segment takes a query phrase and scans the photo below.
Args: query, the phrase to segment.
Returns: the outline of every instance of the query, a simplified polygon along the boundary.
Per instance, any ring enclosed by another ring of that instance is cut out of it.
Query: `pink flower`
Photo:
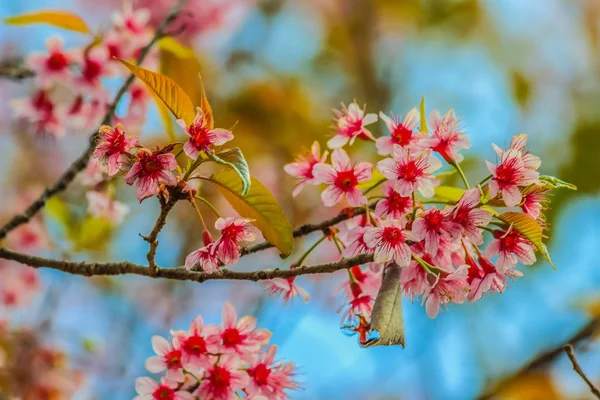
[[[468,265],[465,264],[460,266],[453,272],[449,274],[442,272],[431,286],[425,291],[422,302],[426,303],[426,309],[427,315],[431,318],[435,318],[438,314],[441,305],[451,302],[460,304],[464,302],[469,292],[469,287],[466,280],[468,276]]]
[[[483,243],[483,239],[480,226],[487,226],[491,220],[492,216],[490,213],[484,210],[477,208],[480,204],[480,193],[478,188],[473,188],[464,193],[457,204],[451,209],[452,220],[460,225],[463,229],[465,234],[474,244],[479,245]]]
[[[153,152],[147,149],[143,148],[137,151],[138,161],[134,163],[132,167],[125,177],[125,181],[129,185],[136,183],[136,196],[140,202],[158,193],[160,183],[174,187],[177,183],[177,179],[170,171],[177,167],[177,162],[174,155],[170,153],[163,154],[159,152]]]
[[[160,336],[152,336],[152,345],[154,352],[158,355],[147,358],[145,365],[147,370],[152,373],[160,373],[166,370],[167,372],[166,378],[172,381],[181,382],[184,380],[183,368],[181,360],[182,358],[182,353],[181,349],[175,347],[164,338]]]
[[[62,138],[66,133],[66,127],[67,109],[62,105],[54,102],[47,91],[39,90],[31,98],[12,100],[9,105],[17,118],[25,121],[31,125],[35,133],[39,135],[47,135],[56,138]]]
[[[423,267],[420,264],[413,260],[405,267],[401,269],[400,280],[404,295],[412,300],[415,296],[422,295],[428,289],[429,285],[427,277],[427,273]]]
[[[85,170],[81,174],[81,181],[82,185],[91,187],[95,187],[101,183],[109,178],[108,173],[108,166],[104,164],[100,163],[98,159],[92,158],[88,163]]]
[[[520,135],[513,136],[511,140],[509,149],[513,149],[519,151],[522,155],[522,159],[525,167],[530,169],[537,170],[541,165],[541,159],[537,156],[536,156],[525,150],[526,145],[527,141],[527,134],[518,134]],[[500,159],[502,159],[504,155],[505,151],[494,144],[492,144],[494,150]]]
[[[9,247],[17,251],[28,253],[38,253],[48,248],[50,243],[48,234],[40,220],[35,219],[26,224],[20,226],[16,229],[8,234],[6,241]]]
[[[393,261],[402,267],[408,265],[411,259],[411,251],[407,241],[416,241],[414,234],[410,231],[404,229],[406,222],[405,220],[388,220],[382,222],[382,226],[368,229],[364,236],[364,240],[368,246],[375,249],[374,254],[374,261],[377,263],[384,263]]]
[[[235,393],[247,386],[249,379],[247,372],[241,368],[239,358],[229,355],[221,356],[218,363],[206,369],[205,376],[195,394],[201,399],[222,400],[234,400],[238,399]]]
[[[547,196],[548,190],[545,189],[539,186],[532,186],[525,189],[522,195],[522,201],[520,206],[524,213],[537,220],[543,217],[542,210],[547,209],[547,205],[548,201]]]
[[[413,221],[412,230],[414,236],[418,241],[425,240],[425,251],[434,257],[438,252],[439,245],[442,235],[449,243],[459,238],[462,232],[461,226],[449,218],[450,210],[440,211],[434,206]]]
[[[470,141],[465,133],[460,131],[459,122],[455,116],[454,112],[451,108],[442,118],[439,112],[435,109],[430,116],[430,124],[433,135],[430,144],[432,150],[440,154],[448,163],[461,162],[464,158],[458,151],[463,150],[470,149]]]
[[[126,153],[130,150],[139,145],[139,138],[135,136],[126,137],[122,125],[118,124],[113,128],[103,124],[99,129],[99,137],[100,141],[93,153],[93,157],[104,161],[108,166],[109,175],[112,176],[116,174],[127,159]]]
[[[275,357],[277,349],[277,345],[270,345],[266,352],[261,354],[254,358],[246,372],[250,377],[249,382],[245,390],[250,398],[256,398],[256,396],[264,396],[265,399],[284,400],[289,397],[283,390],[298,388],[298,384],[291,377],[293,371],[295,367],[292,363],[287,363],[284,368],[280,363],[275,363]]]
[[[335,115],[335,135],[327,143],[328,147],[334,149],[342,147],[348,143],[353,144],[356,138],[367,140],[375,140],[371,132],[365,127],[377,121],[377,115],[373,113],[365,114],[364,110],[360,108],[356,102],[352,102],[347,108],[342,102],[342,111],[334,110]]]
[[[108,75],[113,71],[109,65],[109,51],[104,47],[94,47],[80,58],[79,62],[81,63],[81,75],[77,78],[75,87],[80,93],[84,94],[87,92],[95,93],[102,90],[101,79],[103,75]]]
[[[197,316],[190,326],[189,332],[183,331],[172,331],[174,347],[180,349],[181,353],[181,362],[184,369],[192,371],[198,371],[212,363],[209,357],[209,353],[216,351],[216,342],[213,337],[212,342],[207,336],[206,331],[212,329],[213,324],[205,326],[201,316]]]
[[[412,198],[408,196],[401,196],[394,188],[394,182],[388,181],[383,184],[382,189],[383,193],[386,197],[378,201],[375,210],[375,214],[383,218],[399,219],[404,216],[413,209],[413,205]]]
[[[431,174],[441,168],[441,162],[430,154],[430,152],[426,152],[419,154],[412,154],[410,150],[395,146],[393,153],[393,158],[387,158],[378,162],[377,167],[380,172],[388,179],[394,183],[395,190],[402,196],[411,196],[413,192],[419,191],[424,197],[428,198],[434,196],[434,187],[440,183]]]
[[[388,116],[382,112],[379,113],[380,118],[384,121],[391,136],[385,136],[379,137],[376,141],[376,146],[380,155],[387,155],[392,154],[394,145],[398,145],[402,147],[409,147],[414,154],[424,150],[428,145],[423,141],[427,137],[419,132],[414,131],[419,123],[420,119],[419,113],[417,109],[413,107],[405,116],[401,123],[398,117]]]
[[[322,163],[316,164],[313,168],[313,174],[317,182],[328,184],[328,188],[323,191],[321,195],[322,200],[326,207],[330,207],[340,202],[345,194],[348,204],[351,206],[357,207],[365,204],[366,198],[357,187],[359,183],[367,181],[372,177],[372,165],[367,162],[363,162],[356,165],[353,165],[346,152],[341,149],[335,149],[331,157],[333,166]]]
[[[88,202],[88,212],[96,218],[103,219],[117,225],[121,224],[124,218],[129,212],[129,207],[125,204],[112,199],[100,192],[91,191],[86,193],[86,195]]]
[[[307,303],[310,301],[310,295],[301,287],[295,284],[296,277],[294,276],[289,278],[276,278],[268,280],[261,282],[261,285],[272,295],[282,295],[285,303],[286,303],[295,297],[299,295],[303,298],[304,302]]]
[[[349,282],[350,291],[351,296],[347,304],[345,304],[337,311],[345,310],[341,318],[341,325],[351,324],[351,321],[360,316],[366,319],[370,318],[375,301],[375,295],[373,294],[364,293],[362,287],[356,282]]]
[[[215,228],[221,231],[221,236],[214,244],[213,251],[225,265],[231,265],[238,262],[240,255],[240,248],[238,242],[242,242],[247,243],[255,240],[256,236],[249,228],[249,224],[254,220],[241,218],[227,217],[229,218],[218,218],[215,224]]]
[[[148,29],[147,26],[150,19],[150,11],[145,8],[141,8],[134,10],[130,2],[124,2],[122,11],[114,13],[112,16],[112,22],[114,27],[118,30],[130,33],[130,34],[137,35],[143,34]]]
[[[66,86],[70,84],[72,78],[72,74],[70,67],[74,60],[72,54],[63,50],[64,43],[60,37],[53,36],[46,41],[46,47],[49,54],[33,53],[27,57],[27,66],[36,73],[36,78],[39,82],[39,86],[44,89],[51,87],[56,82]]]
[[[373,253],[373,247],[369,246],[365,241],[364,236],[368,229],[367,227],[359,225],[353,228],[348,232],[346,236],[346,240],[348,244],[346,248],[344,248],[342,253],[343,257],[350,257],[366,253]]]
[[[135,387],[138,395],[133,400],[193,400],[194,396],[190,393],[184,390],[177,390],[178,383],[162,378],[160,384],[148,377],[141,377],[136,379]]]
[[[234,138],[232,131],[218,128],[212,129],[208,126],[203,113],[200,107],[197,107],[196,111],[196,115],[193,122],[188,126],[185,121],[178,119],[177,122],[183,129],[189,139],[184,145],[184,150],[186,154],[189,157],[195,160],[198,158],[199,151],[210,151],[216,146],[220,146]]]
[[[185,262],[185,267],[188,271],[196,269],[196,267],[200,267],[204,271],[208,273],[219,272],[219,259],[215,252],[215,248],[214,243],[211,243],[199,249],[194,251],[187,256]]]
[[[221,327],[215,325],[210,328],[206,327],[206,332],[210,341],[217,342],[220,350],[219,352],[236,355],[245,360],[250,359],[261,347],[267,343],[271,335],[269,331],[262,329],[256,329],[256,318],[249,316],[244,316],[238,322],[236,313],[231,303],[226,302],[222,313],[223,323]]]
[[[510,268],[514,267],[519,260],[526,265],[530,265],[534,264],[536,260],[535,251],[535,247],[530,241],[525,238],[517,231],[513,229],[512,224],[507,231],[501,230],[495,230],[493,234],[494,239],[486,249],[486,253],[487,257],[492,258],[499,254],[497,262],[497,268],[500,273],[503,273]]]
[[[502,198],[508,207],[512,207],[517,205],[521,202],[522,196],[518,186],[527,186],[536,182],[539,176],[538,172],[527,167],[524,163],[522,153],[515,149],[510,149],[503,153],[500,165],[495,165],[486,160],[487,166],[493,176],[492,180],[489,182],[490,198],[495,197],[498,193],[502,193]]]
[[[522,276],[522,273],[519,271],[508,269],[501,273],[492,262],[480,253],[479,252],[478,262],[481,267],[480,277],[475,277],[472,279],[470,284],[471,290],[468,297],[470,303],[481,298],[483,294],[489,291],[495,291],[502,293],[507,282],[507,277],[513,278]],[[467,252],[466,259],[467,263],[472,266],[475,263]]]
[[[328,151],[324,151],[322,155],[320,153],[320,146],[318,141],[314,141],[311,147],[311,151],[306,154],[306,156],[300,155],[296,157],[296,162],[284,165],[285,172],[292,176],[299,178],[292,194],[295,198],[300,192],[305,184],[318,184],[313,174],[313,167],[319,163],[324,163],[328,155]]]

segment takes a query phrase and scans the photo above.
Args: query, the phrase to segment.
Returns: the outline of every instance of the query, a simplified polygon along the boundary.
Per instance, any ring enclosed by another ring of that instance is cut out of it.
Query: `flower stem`
[[[343,249],[342,251],[342,246],[341,248],[339,241],[338,243],[338,238],[335,236],[333,236],[333,239],[334,243],[336,246],[341,256]]]
[[[181,149],[175,154],[175,158],[178,158],[183,152],[184,151],[183,148]]]
[[[208,231],[207,227],[200,211],[194,198],[190,198],[190,201],[196,212],[200,220],[204,231]]]
[[[493,175],[491,174],[489,175],[479,182],[479,185],[483,186],[486,182],[492,178],[493,178]]]
[[[219,213],[215,207],[206,199],[205,198],[198,195],[196,195],[195,198],[197,199],[206,205],[206,206],[210,208],[212,212],[216,215],[217,219],[221,217]]]
[[[316,242],[303,254],[302,255],[295,264],[296,267],[300,267],[306,258],[311,252],[315,250],[318,245],[326,239],[326,235],[324,235]]]
[[[183,373],[187,375],[189,375],[195,379],[198,383],[201,383],[202,379],[201,379],[193,373],[185,369],[183,369]]]
[[[459,163],[455,161],[449,164],[451,165],[456,169],[460,176],[466,188],[466,189],[470,189],[470,186],[462,168],[461,168]]]
[[[372,186],[366,189],[363,193],[364,196],[382,184],[386,181],[387,181],[387,178],[383,178],[377,182]]]

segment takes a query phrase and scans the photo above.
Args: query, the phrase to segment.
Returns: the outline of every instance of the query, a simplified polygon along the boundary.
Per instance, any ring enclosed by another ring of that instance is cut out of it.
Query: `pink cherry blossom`
[[[250,229],[250,225],[253,220],[241,218],[227,217],[229,218],[218,218],[215,224],[215,228],[221,231],[221,236],[214,244],[213,251],[225,265],[231,265],[238,262],[240,255],[240,248],[238,242],[246,243],[256,240],[256,235]]]
[[[461,304],[466,300],[469,292],[469,287],[466,280],[468,276],[468,265],[463,264],[450,274],[445,273],[441,273],[424,293],[423,298],[423,303],[425,303],[427,315],[431,318],[435,318],[438,314],[441,306],[451,302]]]
[[[407,241],[417,241],[414,235],[411,231],[404,229],[407,221],[403,220],[392,220],[388,219],[382,223],[380,227],[369,228],[364,235],[364,240],[368,246],[375,249],[374,254],[374,261],[377,263],[384,263],[392,261],[396,262],[401,267],[408,265],[411,259],[411,251]]]
[[[299,286],[295,283],[296,278],[295,276],[288,278],[276,278],[260,282],[261,284],[269,294],[274,295],[282,295],[285,303],[291,300],[298,295],[302,297],[305,303],[308,303],[310,300],[310,295],[303,288]]]
[[[348,143],[353,144],[356,138],[367,140],[375,140],[371,132],[365,127],[377,121],[377,114],[371,113],[365,115],[365,111],[359,107],[357,103],[353,102],[347,107],[342,103],[342,110],[334,110],[335,116],[335,136],[329,140],[327,144],[329,148],[334,149],[342,147]]]
[[[55,138],[62,138],[66,133],[67,110],[64,106],[55,102],[47,91],[39,90],[30,98],[14,100],[10,102],[10,106],[15,115],[18,119],[26,121],[33,129],[35,133],[41,136],[49,136]]]
[[[248,384],[245,389],[249,397],[255,399],[259,396],[264,396],[265,399],[280,400],[285,400],[289,396],[283,391],[297,389],[298,385],[291,377],[295,366],[291,363],[282,364],[274,361],[277,349],[277,345],[270,345],[266,352],[261,354],[253,359],[247,371],[250,378]]]
[[[102,91],[101,77],[111,74],[112,70],[111,66],[109,64],[109,51],[104,47],[94,47],[88,52],[82,55],[78,61],[81,65],[81,74],[77,78],[75,88],[80,93],[85,94],[88,92],[93,94]]]
[[[30,54],[27,59],[27,65],[31,70],[35,72],[37,80],[41,89],[50,88],[55,82],[65,86],[70,84],[72,77],[71,65],[74,61],[73,55],[63,49],[64,43],[60,37],[54,36],[45,41],[48,54],[37,53],[35,52]]]
[[[418,241],[425,240],[425,251],[433,256],[437,255],[442,235],[446,240],[450,242],[460,237],[462,230],[461,226],[449,217],[451,210],[449,209],[442,211],[433,206],[413,221],[412,229],[413,235]]]
[[[184,150],[187,156],[195,160],[197,159],[200,151],[210,151],[216,146],[220,146],[234,138],[234,136],[232,132],[228,130],[219,128],[211,129],[208,125],[205,117],[200,107],[197,107],[196,111],[196,115],[192,123],[188,126],[186,122],[180,119],[177,120],[178,125],[182,127],[189,139],[184,145]]]
[[[249,358],[255,352],[268,342],[271,335],[269,331],[262,329],[256,329],[256,318],[249,316],[244,316],[238,322],[236,313],[231,303],[227,302],[223,309],[222,315],[223,321],[222,326],[213,326],[206,329],[208,340],[218,343],[218,347],[221,353],[236,355],[244,359]]]
[[[548,197],[547,199],[548,190],[545,189],[539,186],[532,186],[524,190],[522,194],[522,200],[520,206],[524,213],[537,220],[543,218],[542,210],[547,209]]]
[[[498,259],[496,263],[499,272],[503,273],[510,268],[514,267],[519,261],[526,265],[530,265],[534,264],[536,260],[535,251],[535,246],[528,240],[510,226],[506,231],[502,230],[495,230],[493,234],[494,239],[486,249],[486,253],[487,257],[492,258],[498,255]]]
[[[422,295],[428,289],[429,285],[427,277],[427,273],[423,267],[420,264],[413,260],[405,267],[401,269],[400,280],[403,294],[412,300],[417,296]]]
[[[189,371],[197,371],[208,366],[211,362],[209,354],[217,351],[217,344],[214,337],[210,340],[207,336],[207,326],[209,331],[213,325],[209,325],[205,326],[202,317],[198,316],[194,320],[190,326],[189,331],[176,331],[172,332],[174,347],[181,350],[181,361],[183,368]]]
[[[103,124],[99,129],[99,143],[93,153],[94,158],[104,161],[108,166],[108,172],[111,177],[121,170],[122,163],[128,159],[126,153],[139,145],[139,138],[135,136],[125,136],[122,125],[118,124],[113,128]]]
[[[17,251],[28,253],[38,253],[47,249],[50,245],[49,237],[42,222],[40,220],[34,219],[28,223],[20,226],[8,234],[6,241],[9,247]]]
[[[91,158],[87,165],[85,169],[80,175],[81,183],[86,186],[91,187],[95,187],[109,178],[108,171],[108,166],[100,162],[100,160],[93,158]]]
[[[222,400],[237,400],[236,391],[240,390],[247,386],[249,380],[249,376],[245,370],[240,369],[241,366],[239,358],[229,355],[220,356],[218,363],[207,368],[205,374],[205,376],[195,394],[201,399]]]
[[[360,316],[366,319],[370,318],[375,301],[375,294],[365,293],[359,283],[352,281],[349,284],[349,289],[350,297],[343,306],[338,309],[338,312],[344,310],[341,317],[341,324],[344,325],[351,324],[353,320]]]
[[[409,149],[405,149],[395,145],[393,153],[393,158],[387,158],[378,162],[377,169],[388,179],[394,183],[395,190],[402,196],[411,196],[414,192],[419,191],[424,197],[428,198],[434,196],[434,187],[438,185],[439,181],[431,175],[441,168],[441,162],[428,152],[417,154],[411,153]]]
[[[198,267],[202,269],[203,271],[208,273],[219,272],[219,259],[215,252],[215,247],[213,242],[207,245],[194,251],[187,256],[185,262],[185,267],[188,271],[196,269]]]
[[[344,194],[349,205],[355,207],[361,206],[365,204],[366,198],[357,187],[358,184],[370,180],[372,175],[372,166],[369,162],[364,162],[353,165],[346,152],[342,149],[335,149],[331,155],[332,165],[321,163],[316,164],[313,168],[313,174],[317,182],[328,184],[329,186],[322,192],[321,197],[325,206],[331,207],[340,202]]]
[[[378,201],[375,210],[375,214],[383,218],[400,219],[413,209],[413,202],[411,196],[402,196],[395,190],[393,182],[387,181],[382,186],[382,192],[386,197]]]
[[[121,224],[124,218],[129,212],[129,207],[125,204],[117,201],[100,192],[91,191],[86,193],[86,195],[88,202],[88,212],[96,218],[103,219],[117,225]]]
[[[521,157],[525,167],[529,169],[537,170],[541,165],[541,160],[539,157],[532,154],[525,149],[527,141],[527,134],[518,134],[520,135],[513,136],[510,143],[509,149],[516,150],[521,153]],[[500,159],[502,159],[504,155],[505,151],[496,145],[492,143],[494,150]]]
[[[487,226],[491,220],[492,216],[490,213],[477,207],[480,205],[480,193],[478,188],[474,188],[466,191],[462,196],[456,206],[450,209],[453,221],[461,226],[465,234],[474,244],[479,245],[483,243],[483,238],[480,226]]]
[[[158,185],[162,183],[166,185],[173,186],[177,184],[177,179],[170,171],[177,167],[177,162],[174,155],[170,153],[163,154],[159,152],[153,152],[147,149],[143,148],[137,151],[138,161],[134,163],[132,167],[125,177],[125,181],[129,185],[136,183],[136,196],[140,202],[147,198],[157,194],[159,190]]]
[[[154,352],[158,355],[147,358],[145,366],[147,370],[152,373],[160,373],[166,370],[167,372],[166,377],[170,380],[180,382],[184,380],[182,361],[182,352],[180,348],[175,348],[171,343],[161,336],[152,336],[152,345]]]
[[[470,141],[465,133],[460,130],[459,121],[455,116],[454,112],[451,108],[442,118],[439,112],[435,109],[430,115],[429,121],[432,132],[432,138],[429,144],[434,152],[439,153],[449,164],[461,162],[464,157],[458,152],[461,150],[466,150],[470,148]]]
[[[470,302],[472,302],[480,299],[484,293],[492,291],[503,292],[507,282],[507,278],[514,278],[522,276],[522,272],[510,269],[500,272],[496,266],[487,258],[480,253],[479,252],[478,263],[481,267],[480,277],[476,277],[471,280],[470,286],[471,290],[468,297]],[[467,252],[466,259],[468,264],[471,265],[475,263]],[[478,252],[480,251],[476,248]]]
[[[300,192],[305,184],[318,184],[313,174],[313,167],[319,163],[324,163],[327,158],[328,151],[324,151],[322,156],[320,152],[320,146],[318,141],[314,141],[309,152],[305,155],[297,155],[295,163],[286,164],[284,167],[285,172],[299,179],[296,184],[292,194],[295,198]]]
[[[518,186],[525,187],[538,181],[539,173],[533,169],[526,167],[521,152],[515,149],[510,149],[503,153],[500,164],[496,166],[488,161],[486,161],[488,169],[492,173],[493,177],[489,184],[490,197],[494,197],[500,192],[505,204],[509,207],[517,206],[522,201],[522,195]]]
[[[178,383],[162,378],[159,383],[148,377],[141,377],[136,379],[135,387],[138,394],[133,400],[193,400],[194,396],[190,392],[183,390],[178,390]]]
[[[427,137],[422,133],[414,130],[419,125],[420,117],[418,110],[414,108],[407,113],[401,122],[398,117],[388,116],[382,112],[378,113],[380,117],[384,122],[391,136],[385,136],[379,137],[376,141],[376,146],[380,155],[388,155],[392,153],[394,145],[405,147],[409,147],[413,153],[417,153],[426,149],[427,145]]]
[[[124,2],[122,11],[114,13],[112,16],[113,27],[120,31],[129,33],[134,35],[138,35],[142,34],[146,31],[148,23],[150,19],[150,11],[145,8],[139,8],[134,10],[130,2]]]

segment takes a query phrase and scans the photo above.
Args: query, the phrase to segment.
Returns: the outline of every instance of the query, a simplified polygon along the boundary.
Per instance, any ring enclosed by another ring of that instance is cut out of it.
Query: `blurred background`
[[[582,369],[600,386],[600,343],[594,342],[600,317],[600,106],[600,0],[302,0],[189,0],[187,30],[177,38],[195,50],[195,57],[179,58],[165,53],[161,68],[192,91],[197,71],[201,71],[218,126],[229,127],[237,121],[234,144],[242,148],[252,171],[277,197],[294,226],[331,217],[340,210],[323,208],[316,188],[307,187],[295,201],[290,197],[294,182],[281,167],[317,139],[323,144],[331,134],[331,109],[355,99],[371,112],[407,113],[424,95],[429,110],[454,108],[473,143],[463,167],[474,182],[487,175],[484,159],[494,160],[491,142],[504,146],[515,133],[528,133],[530,150],[542,158],[541,172],[577,184],[579,191],[556,191],[546,217],[552,233],[547,242],[557,271],[542,263],[520,269],[526,274],[501,295],[494,294],[474,304],[452,305],[432,321],[419,303],[405,300],[406,350],[399,347],[361,349],[354,338],[340,333],[336,290],[346,274],[299,278],[297,282],[311,293],[311,302],[283,305],[280,298],[270,298],[257,283],[217,281],[197,284],[128,277],[87,279],[48,270],[39,272],[39,290],[23,307],[3,309],[4,331],[18,332],[19,341],[2,336],[6,355],[12,346],[47,350],[68,374],[60,378],[77,383],[75,399],[130,399],[135,395],[134,378],[145,375],[144,360],[152,354],[150,336],[168,335],[169,329],[185,329],[198,313],[208,322],[219,322],[224,301],[231,300],[239,314],[257,316],[259,326],[271,330],[282,357],[296,363],[303,389],[292,394],[293,399],[470,399],[483,398],[540,399],[588,399],[592,395],[559,348],[579,332],[576,349]],[[35,138],[16,123],[8,103],[30,92],[30,82],[1,79],[0,88],[0,221],[12,214],[19,199],[30,198],[55,179],[85,147],[94,126],[64,139]],[[137,234],[150,232],[159,208],[155,198],[138,205],[132,189],[119,182],[116,197],[131,208],[123,225],[103,230],[66,226],[54,207],[43,215],[51,245],[44,255],[77,260],[129,260],[144,265],[147,245]],[[160,237],[157,261],[160,266],[180,266],[188,253],[202,245],[193,209],[177,205]],[[33,50],[43,51],[47,36],[60,33],[69,47],[86,45],[83,36],[43,26],[13,27],[0,24],[0,64],[21,59]],[[121,1],[53,0],[1,0],[0,18],[42,8],[60,8],[77,12],[94,28],[108,24],[111,13],[121,8]],[[281,261],[274,250],[243,258],[235,270],[287,267],[293,258]],[[158,112],[152,105],[141,133],[142,143],[167,142]],[[73,210],[86,210],[83,189],[75,184],[59,201]],[[141,0],[133,3],[149,8],[158,22],[174,0]],[[330,260],[336,254],[331,242],[309,256],[309,265]],[[318,238],[318,233],[296,242],[298,255]],[[353,155],[376,161],[376,156],[355,145]],[[217,194],[205,193],[220,207],[226,207]],[[532,368],[526,364],[548,351]],[[75,228],[77,236],[64,233]]]

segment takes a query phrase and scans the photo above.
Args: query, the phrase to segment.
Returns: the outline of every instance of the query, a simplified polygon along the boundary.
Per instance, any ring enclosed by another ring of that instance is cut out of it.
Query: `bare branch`
[[[160,213],[150,234],[147,236],[140,235],[145,241],[149,243],[149,249],[147,253],[146,257],[148,261],[148,266],[152,272],[157,273],[158,267],[155,262],[155,256],[159,241],[157,239],[158,235],[166,223],[166,219],[168,214],[173,207],[177,201],[177,197],[170,197],[170,199],[166,202],[161,199],[161,208]]]
[[[20,63],[10,62],[5,62],[0,65],[0,77],[5,78],[16,81],[21,80],[27,79],[35,76],[35,72]]]
[[[79,172],[85,169],[90,158],[96,146],[99,132],[97,130],[91,135],[88,147],[82,155],[78,157],[75,161],[60,177],[52,186],[46,188],[43,192],[34,202],[29,205],[23,213],[16,215],[0,228],[0,240],[6,237],[8,233],[19,226],[28,222],[43,208],[49,198],[65,190],[74,179]],[[136,63],[141,64],[157,40],[164,36],[166,29],[173,21],[177,16],[182,6],[188,0],[181,0],[173,8],[163,22],[156,31],[152,39],[141,51]],[[113,101],[105,115],[101,123],[103,125],[110,124],[114,115],[117,105],[132,83],[135,77],[133,74],[130,74],[117,93]]]
[[[48,268],[76,275],[87,276],[139,275],[154,278],[161,278],[186,281],[193,281],[201,283],[210,280],[238,280],[257,281],[278,278],[287,278],[304,275],[313,274],[331,273],[373,261],[373,254],[363,254],[335,262],[310,266],[302,266],[297,268],[282,270],[278,269],[270,270],[262,270],[247,272],[236,272],[225,269],[218,273],[209,273],[194,271],[187,271],[184,267],[170,268],[158,268],[154,269],[141,265],[128,262],[117,262],[97,263],[79,262],[51,259],[28,255],[0,247],[0,258],[11,260],[37,268]]]
[[[600,400],[600,392],[589,379],[579,365],[574,353],[573,347],[570,343],[563,345],[563,349],[569,358],[572,364],[574,372],[577,372],[589,387],[591,392]]]

